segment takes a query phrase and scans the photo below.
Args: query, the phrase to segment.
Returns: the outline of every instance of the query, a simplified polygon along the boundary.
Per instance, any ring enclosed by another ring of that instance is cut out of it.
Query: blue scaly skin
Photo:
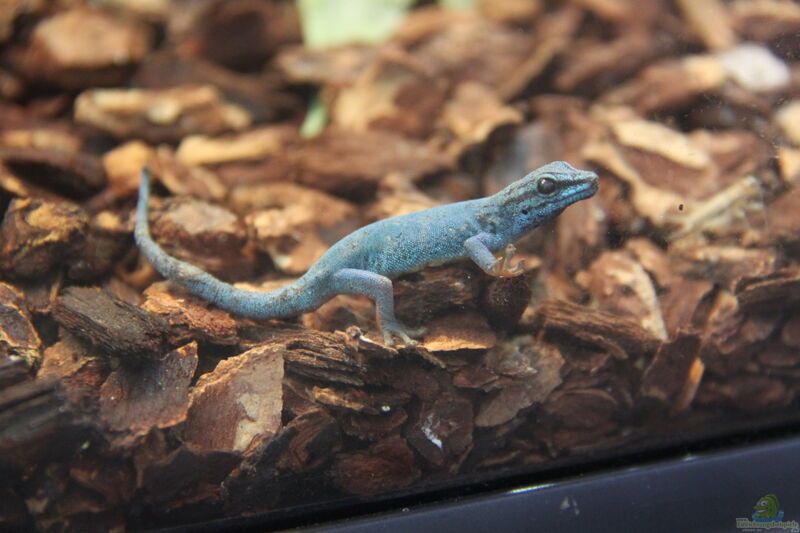
[[[405,327],[395,318],[391,278],[430,266],[468,257],[490,276],[510,277],[522,273],[520,266],[511,267],[509,261],[514,252],[513,242],[540,225],[555,217],[569,205],[594,195],[599,186],[596,173],[576,169],[565,162],[553,162],[535,170],[492,196],[440,206],[378,221],[357,230],[336,243],[300,278],[288,286],[269,292],[250,291],[234,287],[190,264],[169,256],[150,236],[148,218],[148,202],[150,191],[149,169],[142,170],[134,238],[144,255],[165,278],[176,281],[211,303],[235,314],[260,319],[287,317],[312,311],[337,294],[365,295],[375,302],[378,322],[386,344],[392,344],[392,333],[408,344],[413,344],[411,337],[423,333]],[[494,256],[495,252],[502,252],[500,258]]]

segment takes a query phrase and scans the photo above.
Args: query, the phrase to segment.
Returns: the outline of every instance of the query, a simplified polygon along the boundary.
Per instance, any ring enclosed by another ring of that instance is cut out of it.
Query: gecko
[[[365,295],[375,302],[377,321],[385,344],[393,345],[393,334],[407,344],[416,344],[412,337],[423,335],[424,329],[407,328],[395,317],[392,277],[467,257],[490,276],[513,277],[524,272],[519,264],[511,266],[511,258],[515,251],[513,243],[528,232],[559,215],[569,205],[594,195],[598,189],[597,173],[577,169],[560,160],[540,167],[491,196],[433,207],[425,210],[379,220],[356,230],[334,244],[299,278],[287,286],[268,292],[246,290],[222,281],[192,264],[170,256],[152,238],[149,228],[150,171],[146,166],[141,173],[134,237],[142,253],[156,270],[166,278],[177,282],[210,303],[237,315],[258,319],[283,318],[313,311],[337,294]]]

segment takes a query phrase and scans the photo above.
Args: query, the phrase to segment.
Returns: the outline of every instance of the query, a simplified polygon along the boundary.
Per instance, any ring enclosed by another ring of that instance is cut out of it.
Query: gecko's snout
[[[586,171],[583,178],[585,182],[589,185],[589,189],[593,195],[598,191],[599,187],[599,177],[597,173],[590,171]]]
[[[538,171],[552,172],[557,176],[562,183],[562,189],[564,196],[569,197],[576,195],[578,200],[592,196],[596,193],[599,187],[599,177],[595,171],[579,169],[564,161],[556,161],[543,167]]]
[[[592,171],[578,170],[576,168],[575,174],[570,180],[570,189],[572,189],[572,194],[577,197],[575,201],[593,196],[599,190],[599,178],[598,174]]]

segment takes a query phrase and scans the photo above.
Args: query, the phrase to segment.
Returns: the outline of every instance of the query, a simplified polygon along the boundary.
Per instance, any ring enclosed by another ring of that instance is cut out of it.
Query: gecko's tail
[[[166,253],[151,237],[149,226],[150,169],[144,166],[141,173],[134,237],[138,247],[154,268],[166,278],[178,282],[195,294],[215,305],[238,315],[256,318],[275,318],[291,316],[312,310],[322,302],[306,302],[309,291],[302,279],[290,285],[277,290],[268,292],[250,291],[238,288],[221,280],[193,265],[175,258]]]

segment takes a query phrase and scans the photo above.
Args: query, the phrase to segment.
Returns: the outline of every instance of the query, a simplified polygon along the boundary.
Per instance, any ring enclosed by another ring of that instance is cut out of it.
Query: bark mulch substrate
[[[648,446],[797,411],[800,360],[800,6],[781,0],[662,0],[486,1],[475,14],[446,12],[431,6],[415,9],[388,44],[319,50],[303,49],[294,3],[202,0],[193,2],[10,2],[0,17],[0,527],[59,531],[123,530],[179,524],[349,498],[367,498],[501,473],[541,470],[566,459],[584,461],[603,453]],[[300,319],[257,322],[228,315],[159,277],[138,253],[131,235],[139,169],[148,163],[158,183],[153,201],[152,233],[169,252],[223,278],[256,289],[272,289],[303,273],[335,240],[369,221],[494,192],[537,166],[558,158],[601,173],[601,191],[518,244],[527,272],[516,279],[490,279],[466,261],[405,276],[395,282],[398,315],[409,325],[429,328],[419,347],[390,348],[378,343],[371,301],[341,296]],[[315,86],[331,113],[324,133],[304,140],[298,130]]]

